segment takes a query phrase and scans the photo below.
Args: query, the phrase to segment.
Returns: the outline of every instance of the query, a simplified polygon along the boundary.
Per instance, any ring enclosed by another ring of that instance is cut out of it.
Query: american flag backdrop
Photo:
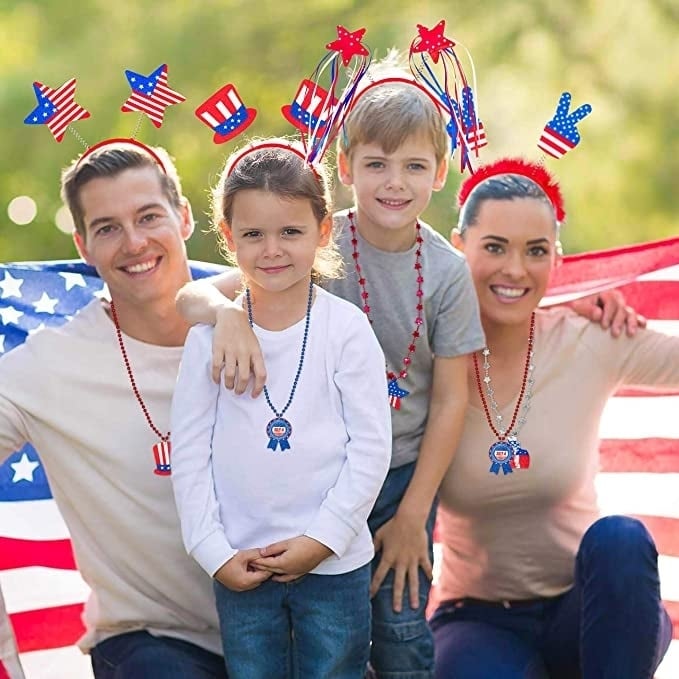
[[[36,452],[28,446],[0,466],[0,583],[27,679],[77,679],[91,676],[88,660],[73,646],[82,629],[79,614],[89,590],[77,572],[70,548],[68,532],[54,503]],[[627,513],[642,518],[653,534],[659,549],[663,597],[674,620],[674,638],[669,652],[656,675],[657,679],[675,679],[679,674],[679,416],[679,393],[632,391],[612,398],[602,424],[601,467],[598,483],[603,513]],[[549,302],[563,301],[587,293],[620,285],[632,305],[651,319],[651,326],[679,335],[679,238],[571,257],[555,273]],[[0,354],[9,351],[42,326],[62,323],[94,295],[101,294],[102,285],[93,270],[80,262],[61,262],[0,265]],[[0,679],[19,677],[10,627],[6,623],[0,597]],[[214,265],[197,265],[193,273],[199,276],[216,271]]]

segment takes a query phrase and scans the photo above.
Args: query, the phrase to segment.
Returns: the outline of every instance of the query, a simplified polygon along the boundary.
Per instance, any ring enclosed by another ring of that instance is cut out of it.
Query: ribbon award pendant
[[[292,428],[290,422],[284,418],[278,417],[271,420],[268,424],[266,430],[267,435],[269,438],[269,442],[267,447],[274,451],[276,450],[278,445],[280,445],[281,452],[290,449],[290,445],[287,439],[291,436]]]
[[[491,461],[491,465],[489,471],[497,475],[501,468],[505,475],[512,473],[512,461],[515,453],[513,445],[506,441],[499,441],[490,446],[489,455]]]

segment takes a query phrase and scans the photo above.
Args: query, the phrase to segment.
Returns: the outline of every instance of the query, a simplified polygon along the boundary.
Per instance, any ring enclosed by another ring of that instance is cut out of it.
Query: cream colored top
[[[599,467],[598,447],[600,419],[608,398],[623,384],[679,385],[679,338],[645,330],[633,338],[613,338],[610,333],[562,308],[536,313],[535,370],[534,396],[528,418],[518,438],[531,455],[530,468],[497,475],[490,473],[489,447],[496,440],[480,407],[469,406],[459,447],[441,486],[439,519],[443,556],[439,593],[441,601],[466,596],[490,600],[511,600],[556,596],[573,585],[574,558],[585,530],[599,517],[594,481]],[[511,421],[515,400],[502,410],[505,422]]]
[[[39,452],[55,499],[69,529],[79,570],[93,591],[85,607],[86,636],[78,642],[84,650],[113,635],[136,630],[179,638],[218,653],[221,649],[211,578],[184,551],[170,477],[154,474],[155,465],[152,448],[159,438],[151,431],[132,392],[112,323],[96,299],[62,327],[43,329],[0,359],[0,461],[29,440]],[[156,426],[165,433],[169,429],[171,400],[183,348],[156,346],[125,337],[125,343],[137,384]]]

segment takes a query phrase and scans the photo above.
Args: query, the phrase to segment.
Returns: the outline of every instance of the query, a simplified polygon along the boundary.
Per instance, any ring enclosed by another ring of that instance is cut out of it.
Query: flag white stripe
[[[679,602],[679,557],[666,556],[661,554],[658,558],[658,563],[661,586],[661,598],[666,601]]]
[[[601,421],[600,432],[601,438],[618,439],[635,439],[652,437],[667,438],[679,438],[679,396],[630,397],[615,397],[609,400],[605,407]]]
[[[20,654],[21,661],[27,679],[91,679],[93,675],[89,655],[85,655],[75,646],[45,651],[36,651]]]
[[[2,537],[17,539],[24,539],[26,535],[31,535],[36,540],[55,540],[68,539],[70,536],[67,528],[54,500],[47,499],[18,502],[0,502],[0,526],[2,526]]]
[[[89,593],[89,589],[78,571],[37,567],[13,569],[0,571],[0,584],[2,588],[8,613],[13,613],[85,602]]]
[[[670,473],[658,474],[643,472],[618,473],[610,472],[597,474],[596,485],[601,513],[606,514],[635,514],[649,516],[658,516],[679,519],[679,473]]]

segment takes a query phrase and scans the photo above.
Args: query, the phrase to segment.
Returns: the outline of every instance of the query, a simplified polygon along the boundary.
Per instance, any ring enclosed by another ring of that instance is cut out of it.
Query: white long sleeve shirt
[[[275,416],[262,393],[254,400],[249,392],[239,396],[211,379],[212,326],[194,326],[187,338],[172,406],[173,456],[173,483],[186,549],[211,576],[240,549],[260,547],[304,534],[317,540],[335,552],[312,572],[319,574],[336,574],[350,571],[371,561],[374,549],[366,521],[385,478],[391,457],[391,430],[384,357],[366,316],[355,306],[316,287],[304,364],[294,398],[284,417],[291,423],[290,450],[268,449],[267,425]],[[305,319],[282,331],[270,331],[254,326],[267,366],[267,388],[272,402],[280,412],[288,400],[298,366],[305,323]]]

